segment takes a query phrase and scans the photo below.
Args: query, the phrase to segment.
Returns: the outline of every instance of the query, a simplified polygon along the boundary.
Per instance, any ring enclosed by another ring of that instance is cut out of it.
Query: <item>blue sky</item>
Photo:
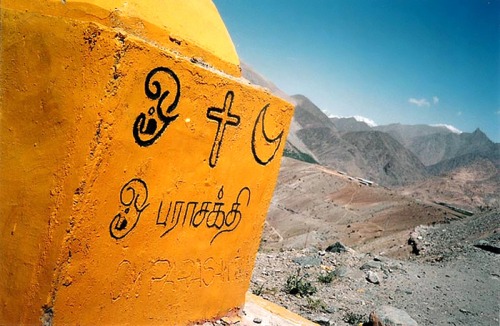
[[[372,120],[379,125],[398,122],[406,124],[448,124],[468,133],[479,128],[495,142],[500,141],[500,0],[351,0],[213,0],[217,7],[230,33],[240,58],[289,94],[303,94],[328,113],[337,116],[362,116]]]

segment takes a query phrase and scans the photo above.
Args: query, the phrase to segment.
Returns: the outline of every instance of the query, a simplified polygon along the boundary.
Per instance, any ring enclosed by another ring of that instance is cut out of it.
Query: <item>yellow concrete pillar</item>
[[[290,104],[247,82],[240,77],[238,56],[212,1],[196,0],[187,1],[57,0],[1,0],[0,148],[0,324],[53,322],[57,324],[186,324],[225,315],[243,304],[270,199],[272,195],[293,109]]]

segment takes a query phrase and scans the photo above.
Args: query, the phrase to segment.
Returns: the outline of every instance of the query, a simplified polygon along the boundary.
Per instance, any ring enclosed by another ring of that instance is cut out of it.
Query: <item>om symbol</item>
[[[157,67],[150,71],[146,77],[145,82],[145,93],[148,98],[154,101],[157,101],[156,106],[151,106],[147,113],[141,113],[135,120],[133,128],[133,135],[137,144],[144,147],[152,145],[163,133],[169,124],[178,118],[179,114],[172,114],[178,104],[180,96],[180,83],[179,79],[173,71],[165,67]],[[158,77],[164,82],[165,90],[163,89]]]
[[[148,195],[148,190],[146,184],[142,179],[134,178],[123,186],[120,193],[120,200],[122,207],[112,220],[109,226],[110,235],[116,239],[121,239],[134,229],[138,222],[142,212],[150,205],[147,203]]]

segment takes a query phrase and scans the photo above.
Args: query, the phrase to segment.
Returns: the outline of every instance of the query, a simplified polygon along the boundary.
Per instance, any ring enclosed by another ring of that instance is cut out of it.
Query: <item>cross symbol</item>
[[[232,106],[234,95],[233,91],[228,91],[225,97],[224,104],[223,108],[209,107],[207,111],[207,118],[211,120],[216,121],[218,124],[217,130],[211,152],[209,162],[210,167],[214,168],[216,166],[226,127],[226,125],[234,126],[238,126],[240,122],[240,116],[231,113],[230,111]]]

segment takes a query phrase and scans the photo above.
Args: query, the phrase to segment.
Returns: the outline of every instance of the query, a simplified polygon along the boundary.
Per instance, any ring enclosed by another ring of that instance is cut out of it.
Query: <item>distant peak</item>
[[[486,139],[490,140],[489,139],[485,133],[478,128],[472,133],[472,135],[473,137],[477,139]]]
[[[306,100],[310,100],[304,95],[300,94],[297,94],[290,96],[295,99]]]
[[[338,116],[330,114],[328,117],[330,118],[341,119],[350,119],[355,120],[359,122],[363,122],[364,123],[370,127],[376,127],[377,125],[374,121],[368,118],[361,116],[358,115],[346,117],[342,116]]]

